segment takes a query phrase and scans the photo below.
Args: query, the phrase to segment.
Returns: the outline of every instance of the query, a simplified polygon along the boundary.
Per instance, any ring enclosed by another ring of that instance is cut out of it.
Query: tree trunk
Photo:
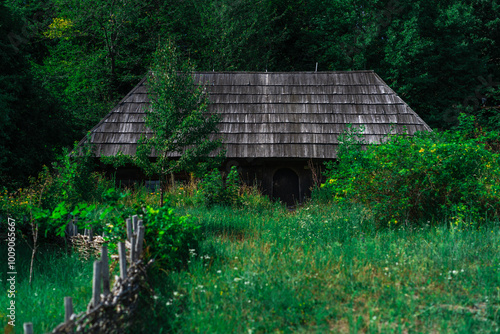
[[[33,268],[35,256],[38,246],[37,242],[38,232],[38,224],[35,224],[33,221],[32,225],[33,241],[32,255],[31,258],[30,268],[29,281],[29,285],[31,286],[33,274]]]

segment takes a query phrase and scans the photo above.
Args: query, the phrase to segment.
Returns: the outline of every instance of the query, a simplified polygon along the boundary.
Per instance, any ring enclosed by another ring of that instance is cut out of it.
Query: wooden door
[[[299,178],[297,174],[292,170],[288,168],[281,168],[276,171],[273,176],[273,191],[272,193],[273,199],[282,201],[289,206],[295,205],[296,203],[300,201]]]

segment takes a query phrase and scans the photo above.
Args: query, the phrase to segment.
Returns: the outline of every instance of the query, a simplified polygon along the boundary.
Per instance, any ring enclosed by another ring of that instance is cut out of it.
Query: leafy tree
[[[150,108],[146,109],[145,124],[150,131],[150,135],[143,135],[139,140],[136,155],[132,157],[120,155],[104,162],[129,161],[139,167],[149,176],[159,176],[161,193],[160,206],[163,206],[163,194],[166,187],[168,174],[184,171],[200,174],[218,165],[225,154],[221,149],[218,154],[212,153],[220,148],[222,141],[213,139],[213,134],[217,133],[218,115],[208,113],[208,97],[203,87],[196,84],[193,77],[193,67],[188,60],[183,60],[177,52],[173,42],[169,41],[155,52],[150,74],[148,78],[148,93],[151,103]],[[156,159],[150,159],[153,154]],[[176,154],[180,157],[173,158]]]
[[[186,2],[181,0],[173,5],[172,22],[165,28],[168,34],[175,36],[182,52],[196,62],[198,70],[207,70],[225,71],[234,70],[261,71],[275,68],[278,62],[276,48],[285,39],[285,32],[274,29],[281,14],[271,1],[259,1],[245,0],[233,1],[229,0],[217,1],[209,1],[199,0]]]
[[[163,15],[164,2],[150,1],[110,1],[104,0],[96,1],[54,0],[54,14],[42,35],[50,54],[36,66],[36,73],[46,87],[64,103],[65,108],[73,113],[73,121],[81,136],[104,116],[119,99],[123,97],[146,72],[151,56],[155,49],[160,28],[169,15]]]
[[[55,152],[63,145],[68,144],[71,129],[67,115],[50,93],[42,87],[40,82],[31,75],[30,54],[32,45],[28,43],[20,43],[16,36],[23,38],[23,21],[8,8],[4,4],[0,4],[0,148],[0,182],[11,187],[25,185],[28,180],[28,176],[37,174],[44,164],[48,164],[53,158]]]
[[[409,104],[414,106],[432,127],[448,128],[457,123],[458,112],[452,107],[464,102],[464,97],[473,92],[478,77],[486,74],[486,59],[481,56],[476,34],[477,28],[482,24],[471,6],[462,1],[447,1],[443,2],[423,1],[417,6],[406,6],[404,11],[390,26],[387,31],[384,62],[386,67],[387,79]]]

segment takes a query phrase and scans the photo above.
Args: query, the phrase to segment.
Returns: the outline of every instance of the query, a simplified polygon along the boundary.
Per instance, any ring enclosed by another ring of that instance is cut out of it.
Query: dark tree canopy
[[[23,21],[1,2],[0,5],[0,139],[0,184],[12,186],[22,185],[30,175],[35,175],[43,164],[48,164],[53,160],[55,151],[60,147],[69,143],[71,130],[70,125],[71,121],[66,113],[59,105],[50,92],[43,88],[38,80],[33,76],[30,61],[30,57],[33,46],[27,42],[26,36],[23,32]]]

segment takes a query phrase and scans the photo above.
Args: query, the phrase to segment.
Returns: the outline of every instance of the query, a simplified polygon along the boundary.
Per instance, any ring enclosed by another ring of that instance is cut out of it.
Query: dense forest
[[[30,175],[35,175],[43,164],[49,164],[62,148],[83,137],[146,73],[152,56],[158,45],[167,40],[174,40],[183,57],[189,58],[197,70],[220,71],[315,71],[359,70],[372,69],[395,90],[433,129],[452,129],[460,112],[475,116],[479,127],[500,130],[500,29],[499,6],[496,0],[179,0],[1,0],[0,8],[0,183],[11,187],[23,184]]]

